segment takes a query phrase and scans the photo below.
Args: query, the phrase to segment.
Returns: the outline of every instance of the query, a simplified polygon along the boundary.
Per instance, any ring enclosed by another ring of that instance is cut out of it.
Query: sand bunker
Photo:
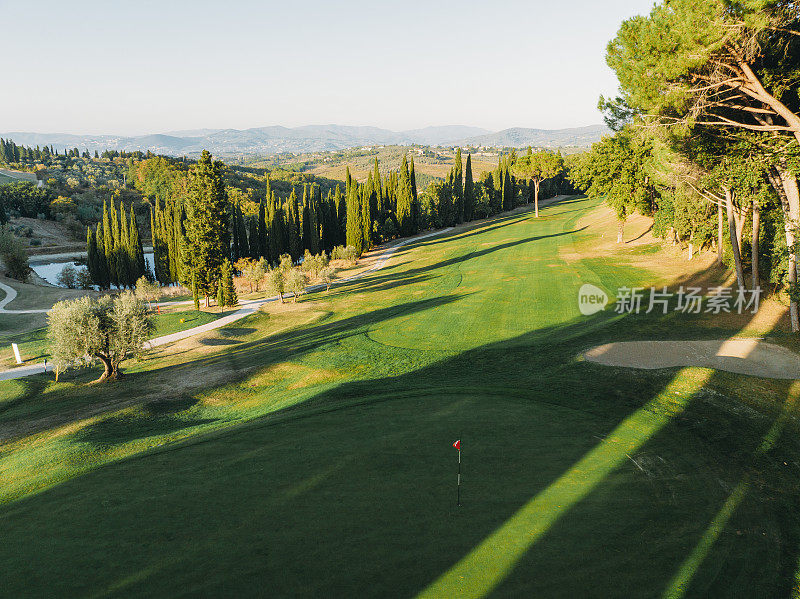
[[[589,361],[609,366],[649,369],[696,366],[761,377],[784,379],[800,379],[800,356],[786,348],[756,339],[733,338],[728,340],[712,341],[640,341],[611,343],[595,347],[585,353],[584,357]]]

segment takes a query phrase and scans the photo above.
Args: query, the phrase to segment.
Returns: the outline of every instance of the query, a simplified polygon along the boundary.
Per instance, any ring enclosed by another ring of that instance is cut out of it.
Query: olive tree
[[[95,382],[119,379],[123,376],[120,366],[124,360],[140,355],[146,342],[153,330],[153,325],[145,306],[132,292],[127,291],[119,295],[96,298],[88,296],[56,303],[48,313],[48,337],[57,375],[69,366],[90,365],[96,359],[104,365],[104,371]]]
[[[292,269],[289,273],[286,279],[286,287],[289,292],[293,294],[293,301],[296,302],[299,296],[302,295],[305,290],[307,282],[306,281],[306,276],[299,269]]]

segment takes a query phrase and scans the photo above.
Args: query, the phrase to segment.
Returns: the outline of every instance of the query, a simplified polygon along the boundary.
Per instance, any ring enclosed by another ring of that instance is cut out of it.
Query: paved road
[[[256,312],[264,304],[278,300],[278,296],[268,298],[243,302],[240,308],[233,313],[206,324],[152,339],[148,343],[149,348],[157,347],[225,326]],[[362,272],[340,280],[334,281],[334,285],[355,280],[384,267],[386,263],[396,251],[404,245],[437,235],[449,232],[451,227],[400,241],[386,248],[372,266]],[[41,362],[0,372],[0,381],[17,379],[52,370],[52,364]],[[13,313],[32,313],[23,311],[6,311],[3,307],[16,297],[16,290],[0,282],[0,288],[8,294],[6,298],[0,302],[0,312]],[[307,293],[322,290],[324,285],[319,284],[307,287]],[[193,302],[189,300],[188,302],[167,302],[172,305]],[[31,312],[47,312],[45,310]]]

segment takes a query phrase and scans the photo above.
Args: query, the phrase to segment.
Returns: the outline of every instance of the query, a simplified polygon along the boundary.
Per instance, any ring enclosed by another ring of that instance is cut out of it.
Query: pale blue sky
[[[245,128],[269,125],[337,124],[378,126],[396,130],[448,124],[467,124],[497,130],[513,126],[553,128],[601,123],[596,107],[598,94],[615,92],[616,80],[604,61],[605,46],[625,18],[648,12],[653,0],[614,0],[445,2],[408,0],[390,2],[349,0],[339,2],[205,1],[0,1],[5,58],[0,76],[0,131],[139,134],[197,128]]]

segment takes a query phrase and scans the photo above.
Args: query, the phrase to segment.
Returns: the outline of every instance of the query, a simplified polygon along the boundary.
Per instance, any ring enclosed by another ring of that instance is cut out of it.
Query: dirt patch
[[[727,340],[707,341],[639,341],[610,343],[593,348],[584,354],[586,360],[608,366],[648,369],[683,367],[701,367],[760,377],[780,379],[800,379],[800,356],[786,348],[756,339],[732,338]]]

